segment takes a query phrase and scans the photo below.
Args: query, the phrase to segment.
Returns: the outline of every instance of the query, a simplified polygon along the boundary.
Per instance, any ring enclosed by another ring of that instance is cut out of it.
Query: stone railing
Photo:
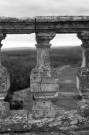
[[[37,42],[36,46],[37,50],[37,63],[36,67],[32,70],[30,77],[30,83],[31,87],[30,90],[35,100],[33,103],[31,111],[27,110],[10,111],[9,107],[9,103],[8,103],[3,100],[5,97],[10,86],[9,75],[6,69],[1,64],[1,59],[0,62],[0,132],[9,132],[9,133],[21,131],[36,131],[42,129],[43,126],[44,130],[50,131],[50,130],[54,131],[57,124],[58,120],[62,122],[62,120],[56,119],[60,116],[65,117],[65,115],[69,113],[79,122],[88,125],[89,121],[88,119],[89,115],[89,57],[88,59],[89,51],[89,16],[58,16],[56,17],[42,17],[26,18],[22,19],[12,18],[3,18],[5,17],[0,18],[0,49],[2,46],[1,41],[4,40],[7,34],[28,34],[35,33],[36,37],[36,42]],[[77,70],[76,81],[77,79],[76,84],[80,94],[82,95],[82,99],[78,104],[78,112],[75,111],[71,113],[72,112],[67,112],[62,114],[57,106],[52,103],[51,100],[57,96],[59,91],[60,91],[59,80],[55,69],[53,69],[50,65],[50,48],[51,46],[50,41],[59,33],[77,33],[77,37],[82,41],[82,66]],[[80,128],[79,127],[78,123],[76,124],[71,124],[71,121],[70,123],[68,123],[72,126],[67,125],[67,129],[71,128],[71,130],[76,129]],[[59,130],[57,131],[64,130],[61,122],[61,127],[56,129]],[[69,116],[68,120],[72,121]],[[56,125],[55,124],[55,119],[56,121]],[[49,128],[45,127],[48,126]],[[81,116],[81,121],[80,119]]]

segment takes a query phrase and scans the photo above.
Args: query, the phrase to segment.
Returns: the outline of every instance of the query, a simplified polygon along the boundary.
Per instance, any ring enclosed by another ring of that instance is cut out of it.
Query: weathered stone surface
[[[13,111],[12,110],[10,115],[11,123],[11,131],[27,131],[27,110],[15,110],[17,111],[14,110]]]
[[[0,100],[3,100],[5,97],[10,86],[10,79],[9,74],[6,68],[1,65],[1,57],[0,59]],[[1,54],[1,50],[2,44],[1,43],[4,38],[5,40],[6,34],[4,33],[0,33],[0,56]]]
[[[84,31],[89,29],[89,17],[87,16],[50,16],[46,17],[48,16],[44,17],[40,16],[41,17],[36,17],[36,32],[51,31],[55,31],[57,33],[75,33]]]
[[[27,112],[28,111],[24,110],[19,111],[21,110],[16,111],[18,110],[14,111],[16,110],[13,111],[12,110],[6,119],[0,119],[0,132],[15,132],[18,131],[16,132],[22,131],[20,132],[24,131],[27,131]]]
[[[88,135],[89,134],[89,130],[84,130],[80,131],[73,132],[69,135],[73,135],[71,134],[76,135]]]
[[[78,37],[81,41],[82,39],[82,46],[81,44],[82,50],[82,60],[83,58],[82,63],[82,67],[89,67],[89,31],[84,31],[82,32],[77,34]]]
[[[0,131],[3,132],[10,132],[10,134],[17,134],[13,132],[25,132],[31,131],[40,132],[59,133],[62,135],[70,134],[74,134],[76,135],[76,133],[80,134],[85,133],[83,134],[88,134],[89,132],[85,131],[86,132],[79,131],[81,132],[76,132],[74,131],[85,129],[89,129],[89,117],[89,88],[88,84],[89,80],[88,72],[89,68],[89,51],[88,47],[89,43],[89,17],[86,16],[82,17],[74,17],[70,16],[70,17],[66,16],[68,17],[36,17],[31,19],[27,18],[27,19],[5,18],[0,18],[0,32],[5,32],[0,34],[0,41],[3,39],[6,34],[19,34],[17,33],[26,34],[35,32],[36,33],[37,47],[37,64],[36,68],[33,69],[31,73],[31,91],[34,96],[35,100],[33,103],[33,106],[31,111],[24,110],[12,111],[9,112],[9,106],[3,101],[0,102]],[[50,47],[51,44],[49,42],[55,37],[55,33],[73,33],[75,32],[79,32],[78,35],[79,39],[81,39],[83,43],[82,47],[83,49],[83,56],[84,56],[83,60],[82,67],[78,69],[77,76],[78,82],[79,80],[78,88],[81,92],[83,97],[83,101],[79,102],[79,113],[76,113],[78,112],[73,110],[71,111],[66,111],[59,108],[52,103],[50,99],[52,97],[53,99],[57,93],[58,95],[59,88],[59,84],[57,75],[55,70],[50,67],[50,59],[49,55]],[[6,69],[4,69],[1,65],[0,68],[0,99],[3,99],[5,96],[9,87],[9,77]],[[30,133],[20,133],[25,135]],[[85,101],[86,98],[86,103]]]
[[[50,116],[51,114],[49,115],[47,111],[46,115],[47,116],[39,119],[36,116],[35,120],[33,117],[33,113],[28,112],[28,116],[27,113],[25,110],[17,111],[11,111],[11,114],[7,117],[9,118],[4,119],[0,119],[0,132],[6,132],[8,131],[11,135],[11,133],[16,135],[17,134],[30,134],[32,132],[38,134],[42,133],[42,135],[45,135],[45,132],[47,135],[47,131],[49,134],[58,133],[66,135],[68,132],[68,135],[72,135],[72,132],[75,135],[77,135],[77,131],[78,129],[78,133],[82,132],[83,133],[82,129],[84,129],[84,133],[87,133],[85,135],[88,133],[89,133],[87,130],[89,127],[89,118],[85,118],[80,116],[77,112],[78,111],[73,110],[69,111],[65,111],[61,109],[58,109],[59,113],[57,113],[58,115],[51,117]],[[42,104],[41,107],[43,106]],[[47,107],[50,105],[46,106]],[[51,113],[52,113],[53,112],[49,112]],[[13,133],[16,132],[18,133]]]
[[[6,94],[8,89],[9,89],[10,85],[10,80],[9,73],[8,73],[6,68],[2,66],[0,66],[0,97],[2,94]],[[5,97],[7,95],[4,95],[4,99]]]
[[[51,68],[47,67],[49,68],[45,67],[38,68],[40,67],[36,67],[32,70],[31,75],[31,82],[41,82],[39,81],[46,82],[50,83],[48,82],[52,83],[56,82],[55,83],[59,81],[57,80],[53,80],[56,79],[57,79],[57,74],[56,70],[50,67]]]
[[[88,117],[89,115],[89,101],[85,100],[83,100],[79,102],[78,105],[78,111],[80,115],[84,117]]]
[[[41,119],[32,119],[32,118],[31,114],[28,121],[28,129],[29,127],[31,131],[40,132],[48,132],[52,133],[50,132],[62,133],[64,132],[65,133],[69,131],[71,131],[80,130],[84,128],[87,129],[88,127],[89,120],[84,118],[85,117],[81,117],[77,112],[78,111],[71,110],[73,111],[67,111],[67,112],[60,110],[60,112],[61,112],[59,116],[53,117],[54,118],[50,117],[48,119],[48,117]]]
[[[33,118],[36,119],[46,118],[46,117],[50,118],[51,117],[55,117],[57,109],[56,111],[56,109],[55,105],[53,105],[51,101],[47,101],[43,100],[45,101],[38,101],[34,103],[32,110],[33,114]]]
[[[78,68],[77,73],[77,77],[79,81],[79,89],[82,95],[85,99],[89,97],[89,68],[85,67],[80,67],[82,68]]]
[[[10,109],[9,103],[4,101],[0,101],[0,118],[4,118],[8,117],[8,116]]]
[[[54,32],[50,32],[44,33],[38,32],[40,33],[36,33],[37,49],[37,65],[32,71],[30,76],[31,92],[52,92],[50,91],[54,92],[52,91],[58,92],[59,90],[59,79],[58,79],[56,71],[52,68],[50,66],[50,56],[49,52],[50,48],[50,42],[49,44],[50,40],[51,40],[55,37],[55,33]]]
[[[80,93],[82,96],[83,100],[78,103],[78,110],[82,116],[86,117],[89,116],[89,31],[82,31],[82,32],[77,34],[78,38],[82,40],[82,58],[83,56],[82,61],[82,65],[79,69],[78,67],[77,74],[77,87],[80,92]]]
[[[53,91],[58,92],[59,90],[59,86],[58,79],[56,79],[57,81],[55,84],[55,79],[53,83],[49,82],[48,83],[46,79],[46,82],[42,82],[36,83],[35,82],[31,84],[31,91],[34,92],[55,92]],[[51,79],[50,78],[50,80],[51,80]]]
[[[4,119],[2,118],[0,118],[0,130],[1,134],[3,132],[10,132],[11,131],[11,127],[12,123],[10,116],[8,114],[8,117]]]
[[[52,16],[48,16],[44,17],[40,16],[41,17],[27,18],[16,18],[4,17],[0,17],[0,32],[4,31],[4,33],[9,34],[27,34],[34,33],[36,29],[36,32],[43,31],[55,31],[57,33],[73,33],[80,32],[86,30],[88,30],[89,28],[89,16],[54,16],[56,17]]]
[[[2,46],[1,42],[4,38],[5,40],[6,34],[4,33],[0,33],[0,48]]]
[[[35,18],[15,18],[5,17],[1,17],[0,20],[0,32],[4,31],[4,33],[9,34],[29,34],[34,32],[35,30]]]
[[[36,21],[39,22],[51,22],[64,21],[89,21],[89,16],[38,16],[37,18],[36,16]]]

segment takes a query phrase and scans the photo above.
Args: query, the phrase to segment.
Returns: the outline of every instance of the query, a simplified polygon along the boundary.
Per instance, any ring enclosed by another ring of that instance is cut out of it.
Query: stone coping
[[[70,131],[71,132],[84,130],[88,130],[89,128],[89,118],[85,118],[80,116],[76,110],[66,111],[65,111],[60,108],[61,109],[57,110],[57,116],[53,117],[49,116],[45,116],[44,118],[40,117],[42,118],[33,118],[32,114],[29,111],[25,110],[16,110],[10,111],[10,113],[8,117],[4,119],[0,119],[0,134],[1,135],[1,133],[5,133],[5,132],[9,133],[14,132],[19,132],[17,133],[22,132],[20,133],[25,132],[32,132],[39,133],[43,132],[46,133],[44,132],[55,133],[61,133]]]
[[[0,17],[0,23],[3,22],[17,22],[15,23],[19,22],[17,23],[21,22],[23,23],[30,22],[35,22],[35,18],[29,18],[23,17],[25,18],[20,18],[8,17]]]
[[[38,17],[34,17],[30,18],[31,17],[23,18],[18,18],[4,17],[0,17],[0,33],[11,34],[27,34],[43,32],[47,34],[48,32],[61,33],[76,33],[84,31],[89,31],[89,16],[36,16]]]
[[[89,21],[89,16],[44,16],[30,17],[17,18],[13,17],[7,17],[1,16],[0,18],[0,22],[51,22],[66,21]]]
[[[38,16],[37,18],[36,16],[36,21],[39,22],[53,22],[66,21],[89,21],[89,16]]]

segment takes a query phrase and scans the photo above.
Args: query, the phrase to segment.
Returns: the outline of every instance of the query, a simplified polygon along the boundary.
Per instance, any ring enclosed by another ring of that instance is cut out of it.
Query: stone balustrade
[[[3,67],[1,63],[1,56],[0,59],[0,132],[9,132],[9,133],[22,131],[26,132],[27,131],[34,131],[41,130],[42,127],[46,132],[46,128],[49,132],[51,129],[54,133],[55,127],[58,132],[65,129],[63,128],[66,122],[70,121],[66,127],[66,129],[72,128],[70,129],[73,130],[80,128],[80,125],[84,124],[85,125],[86,123],[86,128],[89,128],[87,125],[89,125],[89,119],[88,121],[89,113],[89,16],[59,16],[55,17],[45,17],[23,18],[7,18],[1,17],[0,20],[0,49],[1,51],[2,43],[1,45],[2,40],[4,40],[7,34],[28,34],[35,33],[36,39],[37,45],[36,43],[37,53],[37,63],[35,68],[31,71],[30,80],[30,91],[34,97],[35,99],[32,106],[32,110],[25,110],[11,111],[9,108],[9,103],[5,102],[4,99],[10,86],[10,80],[9,75],[6,68]],[[51,46],[50,41],[59,33],[76,33],[78,38],[82,41],[82,64],[80,68],[78,68],[76,76],[76,84],[80,94],[82,96],[82,100],[78,103],[78,111],[66,112],[61,111],[59,107],[55,105],[51,101],[60,90],[59,82],[59,78],[58,77],[55,69],[50,66],[50,48]],[[63,118],[66,118],[64,123]],[[61,125],[59,124],[61,121]],[[59,128],[57,127],[55,126],[59,126]]]

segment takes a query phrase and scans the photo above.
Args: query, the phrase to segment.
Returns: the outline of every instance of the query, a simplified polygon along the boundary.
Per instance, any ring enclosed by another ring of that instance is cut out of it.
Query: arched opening
[[[15,91],[24,89],[30,87],[30,73],[34,66],[35,68],[36,64],[36,54],[35,43],[35,39],[34,34],[21,34],[23,35],[19,34],[15,34],[13,35],[7,35],[6,39],[1,42],[3,43],[2,50],[2,65],[6,67],[7,68],[9,73],[10,73],[10,78],[11,78],[10,80],[11,86],[10,88],[12,92]]]
[[[10,75],[10,90],[9,90],[5,99],[6,102],[7,100],[10,104],[10,109],[22,109],[23,107],[23,103],[24,98],[23,95],[26,95],[25,100],[27,99],[27,92],[29,87],[30,89],[30,73],[32,69],[36,66],[36,50],[35,43],[36,45],[35,39],[35,35],[33,34],[18,34],[10,35],[8,34],[5,40],[2,41],[3,46],[2,47],[2,65],[7,68],[8,71]],[[14,91],[18,91],[19,92],[16,92]],[[13,96],[13,91],[14,93],[14,95]],[[20,89],[22,91],[19,91]],[[21,99],[18,98],[21,97]],[[21,94],[22,93],[23,93],[25,94]],[[22,97],[20,96],[22,95]],[[27,101],[24,101],[25,102]]]
[[[53,40],[51,41],[52,45],[51,50],[51,63],[53,67],[57,67],[66,65],[79,66],[80,66],[81,53],[81,49],[80,44],[81,46],[81,41],[77,38],[76,34],[57,34]]]
[[[21,90],[30,87],[30,72],[36,65],[36,56],[37,58],[36,52],[36,48],[34,44],[36,43],[34,35],[33,34],[31,35],[15,35],[11,35],[11,37],[7,36],[6,40],[3,41],[4,46],[3,47],[4,49],[6,45],[8,42],[8,51],[3,51],[2,54],[2,64],[7,68],[11,78],[11,89],[9,90],[14,91]],[[75,84],[75,75],[77,67],[79,63],[77,63],[77,58],[78,60],[81,56],[81,51],[80,46],[78,51],[76,47],[73,46],[75,45],[79,46],[81,43],[76,36],[77,35],[69,34],[65,34],[59,35],[57,34],[55,38],[51,41],[52,45],[51,52],[51,66],[56,68],[59,75],[60,83],[60,91],[65,92],[75,92],[77,93],[76,85]],[[73,41],[76,39],[78,42]],[[9,39],[10,37],[11,39],[11,40]],[[69,46],[71,45],[72,47]],[[12,51],[11,49],[12,47]],[[75,44],[76,43],[78,44]],[[69,66],[70,65],[72,66]],[[64,102],[64,99],[63,100]]]
[[[52,46],[53,47],[69,47],[76,46],[80,46],[81,42],[77,37],[76,34],[56,34],[56,35],[52,41],[51,40]]]
[[[8,34],[6,38],[4,38],[6,39],[1,42],[3,43],[2,50],[5,49],[23,49],[34,48],[35,46],[36,41],[35,40],[35,34],[33,33],[31,34]]]
[[[78,90],[76,87],[76,74],[78,65],[80,68],[81,64],[82,54],[81,46],[79,46],[83,43],[78,39],[76,34],[57,34],[55,38],[51,41],[52,45],[51,50],[51,66],[55,68],[57,72],[59,80],[59,97],[58,99],[54,101],[57,105],[68,109],[76,109],[76,103],[79,99],[80,98]],[[73,94],[75,95],[75,99],[74,100]]]
[[[82,54],[81,56],[82,51],[81,48],[80,44],[81,46],[81,41],[77,38],[76,34],[57,34],[55,38],[51,41],[52,45],[51,50],[51,57],[50,55],[51,62],[51,66],[55,68],[56,68],[57,72],[59,76],[60,86],[60,90],[63,92],[78,92],[76,88],[76,80],[75,76],[76,78],[77,67],[80,67],[81,65]]]

